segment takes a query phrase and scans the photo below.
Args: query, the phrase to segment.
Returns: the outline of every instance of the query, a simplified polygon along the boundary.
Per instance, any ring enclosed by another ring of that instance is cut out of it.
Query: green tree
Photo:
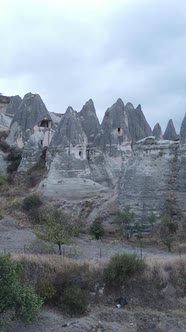
[[[95,219],[95,220],[90,227],[90,234],[94,236],[96,240],[97,240],[101,239],[104,235],[104,229],[102,224],[102,220],[99,218]]]
[[[26,322],[32,322],[37,319],[42,303],[41,299],[30,285],[26,285],[22,282],[20,277],[21,273],[21,265],[18,263],[12,260],[10,255],[0,254],[0,315],[10,309],[15,313],[16,318],[18,318]]]
[[[129,207],[126,207],[124,211],[122,212],[119,211],[116,216],[115,221],[119,224],[123,235],[128,238],[132,236],[133,232],[134,224],[134,219],[135,215],[134,212],[131,212]]]
[[[35,231],[36,236],[40,239],[42,240],[51,242],[58,245],[59,251],[59,255],[63,254],[62,253],[62,245],[65,244],[69,244],[71,243],[71,239],[73,236],[77,236],[79,231],[79,227],[77,223],[72,216],[64,212],[57,210],[53,210],[51,211],[46,213],[46,214],[43,219],[43,223],[40,225],[36,226]]]
[[[156,215],[153,213],[151,213],[147,218],[147,220],[151,227],[151,232],[153,236],[154,230],[154,225],[156,221]]]
[[[173,238],[167,238],[162,241],[167,247],[168,249],[168,252],[171,252],[172,247],[174,240]]]

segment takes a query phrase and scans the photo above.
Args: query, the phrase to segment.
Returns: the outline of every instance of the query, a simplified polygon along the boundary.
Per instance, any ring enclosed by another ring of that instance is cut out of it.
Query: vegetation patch
[[[105,282],[107,287],[111,286],[114,287],[119,287],[125,284],[128,279],[137,275],[141,274],[144,270],[146,265],[144,261],[145,260],[140,259],[137,255],[124,253],[125,254],[118,254],[112,257],[104,271],[104,276]]]
[[[26,322],[32,322],[37,320],[40,310],[42,304],[42,300],[36,293],[31,285],[27,285],[22,282],[21,277],[21,264],[11,259],[10,255],[0,254],[0,315],[1,319],[1,315],[9,310],[13,313],[15,317],[20,319]]]
[[[22,206],[23,210],[28,211],[30,211],[34,209],[38,208],[42,205],[42,201],[40,197],[37,193],[33,193],[35,194],[32,194],[26,197],[23,201]]]
[[[73,315],[80,314],[80,315],[85,313],[87,309],[88,304],[87,297],[87,292],[76,286],[65,287],[63,294],[62,305],[62,309],[66,311],[68,314]]]
[[[92,224],[90,227],[90,230],[89,231],[91,235],[95,237],[96,241],[97,240],[101,239],[104,235],[105,231],[104,233],[104,229],[102,224],[102,220],[99,218],[97,218]]]

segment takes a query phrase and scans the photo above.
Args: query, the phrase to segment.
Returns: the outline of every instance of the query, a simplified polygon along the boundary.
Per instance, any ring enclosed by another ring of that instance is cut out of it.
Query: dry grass
[[[94,297],[94,301],[96,301],[114,305],[114,299],[122,294],[126,295],[132,307],[137,306],[160,310],[171,309],[183,309],[182,299],[186,297],[186,255],[181,257],[177,256],[163,256],[159,257],[155,256],[146,259],[146,267],[144,273],[131,278],[119,289],[105,290],[104,294],[100,299],[100,295]],[[51,302],[52,304],[59,305],[61,299],[65,288],[74,284],[83,289],[85,289],[89,292],[95,292],[96,287],[100,288],[104,285],[103,274],[104,269],[107,264],[106,260],[98,261],[83,261],[66,258],[55,255],[14,255],[13,258],[23,264],[24,278],[33,284],[37,288],[40,281],[47,278],[55,289],[57,295]]]

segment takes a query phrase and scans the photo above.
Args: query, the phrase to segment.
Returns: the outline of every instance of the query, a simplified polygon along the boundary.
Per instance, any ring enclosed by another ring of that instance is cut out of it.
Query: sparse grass
[[[98,289],[104,286],[104,269],[108,267],[110,261],[84,261],[65,258],[57,255],[40,256],[28,255],[15,255],[14,259],[20,261],[23,265],[23,279],[31,283],[37,289],[41,288],[41,280],[45,280],[42,286],[42,291],[48,304],[63,308],[63,297],[65,289],[69,289],[74,286],[81,290],[85,290],[85,292],[94,292],[97,294],[90,302],[100,302],[113,304],[114,298],[123,292],[127,297],[132,306],[142,306],[148,308],[161,310],[168,309],[184,309],[184,304],[181,308],[181,299],[186,296],[186,256],[178,257],[180,256],[156,256],[145,259],[145,267],[141,273],[129,274],[124,283],[120,284],[120,287],[114,285],[112,288],[108,287],[104,288],[104,294],[100,297]],[[170,284],[174,291],[174,295],[168,293],[168,289]]]

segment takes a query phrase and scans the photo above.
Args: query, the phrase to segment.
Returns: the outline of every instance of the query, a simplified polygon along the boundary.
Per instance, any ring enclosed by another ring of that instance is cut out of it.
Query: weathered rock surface
[[[16,123],[20,126],[22,130],[26,131],[28,129],[32,129],[35,125],[40,123],[43,119],[46,119],[51,120],[50,114],[49,113],[47,109],[40,96],[37,94],[27,93],[24,97],[21,103],[17,112],[16,112],[11,124],[11,128],[15,122]]]
[[[180,144],[186,144],[186,113],[185,115],[181,125],[180,134]]]
[[[134,142],[144,138],[148,136],[152,135],[152,131],[149,125],[146,120],[144,115],[141,109],[141,105],[137,105],[139,106],[135,109],[131,103],[128,103],[125,108],[128,118],[128,126],[131,137]]]
[[[108,146],[120,144],[123,142],[131,141],[131,137],[128,126],[128,120],[127,113],[125,110],[123,101],[120,99],[118,99],[115,104],[114,104],[109,108],[107,110],[104,117],[102,122],[100,131],[96,137],[93,143],[97,146],[98,146],[104,149]]]
[[[93,142],[93,141],[95,137],[99,131],[100,127],[99,121],[97,117],[95,108],[92,99],[90,99],[90,100],[86,102],[82,109],[79,113],[81,123],[83,131],[84,131],[88,139],[89,144],[90,143]]]
[[[121,209],[127,206],[129,206],[142,218],[146,217],[150,211],[157,215],[161,214],[165,206],[166,202],[171,196],[175,205],[176,196],[175,192],[179,189],[176,183],[176,178],[178,174],[178,167],[179,169],[178,160],[179,146],[178,142],[167,141],[156,141],[154,137],[142,140],[136,143],[133,148],[134,153],[123,168],[121,174],[119,182],[118,195]],[[186,210],[182,203],[179,207],[183,210]]]
[[[21,104],[22,100],[20,96],[17,95],[11,98],[9,103],[6,109],[6,113],[5,114],[9,116],[13,117],[18,110],[18,109]]]
[[[152,132],[153,136],[155,136],[157,140],[163,140],[163,136],[160,124],[158,122],[154,127],[153,131]]]
[[[165,140],[174,140],[178,137],[173,123],[172,119],[170,119],[167,125],[166,129],[164,133],[164,136],[163,136]]]
[[[0,95],[0,111],[1,115],[3,112],[3,114],[5,113],[9,103],[10,103],[11,97]]]
[[[74,146],[78,144],[83,145],[83,144],[87,144],[87,138],[82,128],[80,120],[77,112],[73,110],[73,108],[69,106],[65,114],[59,123],[57,130],[52,139],[50,146],[53,147],[61,146],[62,147],[69,147],[69,149],[71,145]]]
[[[11,119],[10,117],[5,115],[6,114],[0,113],[0,128],[4,129],[8,129],[10,127]]]
[[[45,196],[57,199],[59,197],[71,201],[81,201],[87,198],[97,200],[102,194],[105,200],[111,196],[115,197],[115,201],[119,200],[121,210],[126,206],[131,206],[137,215],[145,217],[148,213],[153,212],[159,216],[162,212],[167,200],[171,200],[172,204],[185,213],[186,185],[186,116],[183,121],[180,134],[180,141],[173,141],[177,136],[172,120],[169,121],[164,138],[170,138],[170,140],[162,140],[162,134],[160,124],[156,125],[153,131],[154,136],[144,116],[140,105],[135,109],[131,103],[124,104],[120,98],[107,110],[100,127],[96,114],[95,108],[92,99],[87,102],[79,113],[68,107],[67,111],[59,117],[55,114],[49,112],[39,96],[28,93],[23,99],[15,114],[10,127],[10,133],[7,140],[9,144],[23,148],[22,159],[18,171],[26,171],[37,162],[45,150],[48,173],[39,188]],[[1,168],[6,169],[6,163],[1,151]],[[10,108],[13,102],[12,98],[9,105]],[[105,203],[105,210],[108,208]]]

